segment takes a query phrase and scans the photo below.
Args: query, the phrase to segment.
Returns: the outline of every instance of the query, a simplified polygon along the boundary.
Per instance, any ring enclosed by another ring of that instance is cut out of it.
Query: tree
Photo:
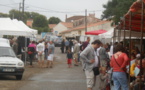
[[[62,21],[58,18],[56,17],[50,17],[48,21],[49,24],[57,24]]]
[[[43,32],[47,32],[50,31],[48,27],[48,25],[47,18],[45,16],[35,12],[25,12],[24,15],[24,22],[25,22],[29,19],[33,19],[33,28],[37,30],[38,30],[39,33]],[[15,19],[21,20],[22,18],[22,12],[20,12],[17,10],[12,9],[12,10],[9,11],[9,14],[10,18]]]
[[[0,17],[9,17],[9,15],[8,14],[0,13]]]
[[[109,0],[107,4],[102,6],[106,9],[103,11],[102,19],[106,19],[104,18],[111,20],[112,20],[117,24],[120,20],[120,18],[124,16],[125,12],[126,14],[127,12],[134,1],[137,1],[135,0],[110,0],[112,1]]]
[[[43,27],[48,26],[47,19],[45,16],[41,15],[37,16],[36,16],[33,21],[34,21],[33,26],[36,27]]]
[[[22,15],[22,13],[17,10],[13,9],[9,11],[9,15],[11,19],[16,19],[20,20],[20,19]]]
[[[48,32],[49,31],[47,19],[45,16],[41,15],[37,16],[33,19],[33,27],[38,30],[38,33],[44,32]]]

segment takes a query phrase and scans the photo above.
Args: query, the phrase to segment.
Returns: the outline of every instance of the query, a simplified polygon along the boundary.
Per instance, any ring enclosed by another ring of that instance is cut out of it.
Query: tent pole
[[[111,45],[114,45],[115,41],[116,32],[116,28],[114,28],[113,37],[113,44]]]
[[[27,63],[26,64],[27,55],[27,38],[25,36],[25,66]]]
[[[123,26],[124,24],[123,30],[124,28],[124,34],[123,43],[124,48],[125,46],[125,33],[126,35],[125,28],[126,25],[125,20],[125,16],[124,18],[124,22]]]
[[[121,42],[121,32],[122,32],[120,27],[119,32],[120,32],[119,35],[119,42]]]
[[[118,28],[117,32],[118,30],[118,39],[117,37],[118,40],[118,44],[120,42],[119,39],[120,33],[119,35],[120,28]]]
[[[130,12],[129,23],[129,58],[131,58],[131,48],[132,50],[131,46],[132,48],[131,43],[131,37],[132,32],[131,28],[132,30],[131,26],[132,22],[131,24],[132,20],[132,12]],[[131,90],[130,83],[130,66],[131,66],[129,61],[129,79],[128,84],[129,86],[129,90]]]
[[[141,71],[140,76],[140,84],[139,82],[140,86],[139,84],[139,90],[141,90],[141,77],[143,73],[143,72],[142,68],[143,70],[142,65],[142,55],[143,49],[142,51],[143,47],[143,44],[142,46],[143,42],[143,36],[144,22],[144,4],[143,0],[142,1],[142,5],[141,18],[141,40],[140,41],[141,49],[140,56],[141,54],[140,67],[140,73]]]

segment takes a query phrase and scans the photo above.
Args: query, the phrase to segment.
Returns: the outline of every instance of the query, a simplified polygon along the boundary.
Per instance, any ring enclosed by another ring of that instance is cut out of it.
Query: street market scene
[[[0,0],[0,70],[0,90],[145,90],[145,0],[77,0],[61,0],[61,3],[57,0],[43,0]]]

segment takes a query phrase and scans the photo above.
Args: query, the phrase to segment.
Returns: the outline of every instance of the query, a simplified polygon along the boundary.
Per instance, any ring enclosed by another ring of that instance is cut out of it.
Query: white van
[[[0,39],[0,75],[12,75],[16,76],[17,81],[18,80],[21,80],[23,75],[24,69],[24,62],[23,64],[22,60],[18,59],[15,54],[12,48],[11,48],[9,43],[8,43],[3,39],[4,40]]]

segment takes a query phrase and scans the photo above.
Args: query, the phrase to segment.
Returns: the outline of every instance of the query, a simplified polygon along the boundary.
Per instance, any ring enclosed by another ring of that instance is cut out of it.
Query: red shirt
[[[115,62],[115,58],[113,54],[112,58],[111,59],[110,65],[113,68],[113,72],[125,72],[127,64],[128,65],[129,62],[129,59],[128,57],[127,54],[123,53],[120,56],[119,55]],[[123,70],[121,70],[121,67]],[[116,62],[118,62],[116,63]],[[119,63],[117,64],[117,63]],[[119,64],[119,65],[118,64]]]
[[[89,42],[87,41],[82,44],[83,50],[88,46]]]

